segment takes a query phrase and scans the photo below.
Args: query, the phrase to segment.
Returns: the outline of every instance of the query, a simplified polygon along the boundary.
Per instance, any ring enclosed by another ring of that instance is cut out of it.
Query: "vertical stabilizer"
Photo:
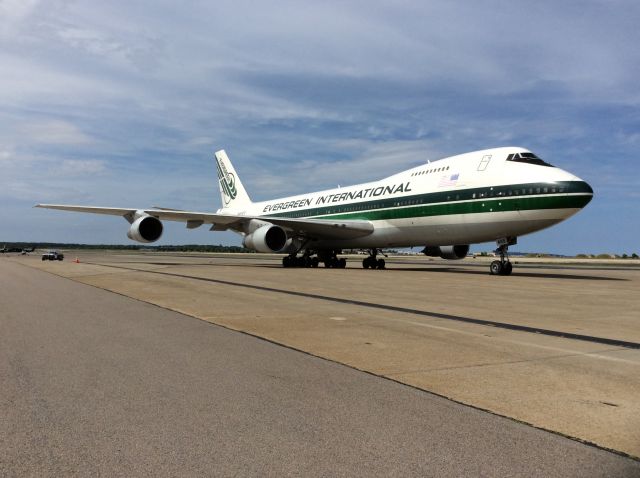
[[[241,208],[250,205],[251,201],[243,185],[227,155],[223,149],[215,153],[216,165],[223,208]]]

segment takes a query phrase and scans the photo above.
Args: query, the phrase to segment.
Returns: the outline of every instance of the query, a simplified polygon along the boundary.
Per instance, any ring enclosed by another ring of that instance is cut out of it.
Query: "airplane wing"
[[[374,226],[369,220],[342,220],[320,219],[305,219],[273,218],[266,216],[261,216],[256,218],[277,225],[295,232],[303,236],[324,239],[351,239],[366,236],[370,234],[374,231]]]
[[[366,220],[344,220],[289,218],[262,216],[245,216],[175,210],[166,208],[158,209],[139,209],[67,205],[47,204],[38,204],[33,207],[79,212],[121,216],[129,220],[139,211],[162,220],[185,222],[190,229],[205,224],[212,224],[212,230],[224,230],[237,228],[243,224],[253,219],[268,222],[282,227],[300,236],[322,239],[348,239],[366,236],[372,233],[374,229],[373,224]]]

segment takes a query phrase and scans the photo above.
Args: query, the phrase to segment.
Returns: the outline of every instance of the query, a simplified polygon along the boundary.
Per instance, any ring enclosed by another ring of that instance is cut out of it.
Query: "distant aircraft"
[[[7,253],[22,252],[22,250],[21,248],[13,247],[7,248],[6,245],[1,249],[0,248],[0,253]]]
[[[244,247],[262,252],[286,254],[282,262],[284,267],[317,267],[321,261],[325,267],[345,268],[347,260],[338,257],[343,249],[367,249],[370,255],[362,261],[363,268],[384,269],[385,261],[377,257],[381,248],[423,246],[425,255],[458,260],[466,256],[472,243],[496,241],[501,259],[491,262],[490,273],[496,275],[510,275],[513,267],[508,258],[508,246],[517,243],[517,237],[547,228],[570,217],[591,201],[594,191],[585,181],[544,161],[525,148],[505,147],[472,152],[429,162],[378,181],[260,202],[252,202],[224,150],[215,153],[216,164],[223,207],[215,213],[195,212],[163,208],[143,209],[41,204],[35,207],[123,216],[131,225],[127,234],[130,239],[144,243],[156,242],[164,232],[161,220],[185,222],[189,230],[209,223],[212,231],[232,230],[242,235]]]

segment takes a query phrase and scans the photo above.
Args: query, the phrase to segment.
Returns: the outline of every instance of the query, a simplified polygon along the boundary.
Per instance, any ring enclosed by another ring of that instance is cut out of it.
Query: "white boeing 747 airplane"
[[[507,254],[508,246],[516,243],[517,237],[547,228],[570,217],[591,201],[594,191],[585,181],[544,161],[526,149],[515,147],[504,147],[468,153],[433,161],[374,182],[261,202],[252,202],[224,150],[215,153],[218,177],[223,207],[215,213],[197,212],[160,208],[146,209],[40,204],[35,207],[123,216],[130,224],[127,236],[134,241],[149,243],[157,241],[163,233],[162,220],[185,222],[189,230],[209,223],[212,231],[231,230],[243,235],[243,246],[262,252],[286,254],[282,262],[284,267],[317,267],[321,261],[325,267],[345,268],[346,260],[337,256],[344,249],[366,249],[371,253],[363,262],[363,268],[384,269],[385,261],[377,256],[381,248],[423,246],[425,255],[458,260],[466,256],[472,243],[496,241],[501,257],[490,264],[490,274],[509,275],[513,269]]]

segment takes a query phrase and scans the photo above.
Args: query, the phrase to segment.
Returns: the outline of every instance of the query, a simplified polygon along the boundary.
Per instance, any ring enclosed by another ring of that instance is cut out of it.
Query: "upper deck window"
[[[529,152],[522,152],[520,153],[515,153],[511,154],[507,157],[507,161],[511,161],[524,163],[543,166],[549,167],[553,167],[552,165],[544,161],[538,157],[534,154]]]

